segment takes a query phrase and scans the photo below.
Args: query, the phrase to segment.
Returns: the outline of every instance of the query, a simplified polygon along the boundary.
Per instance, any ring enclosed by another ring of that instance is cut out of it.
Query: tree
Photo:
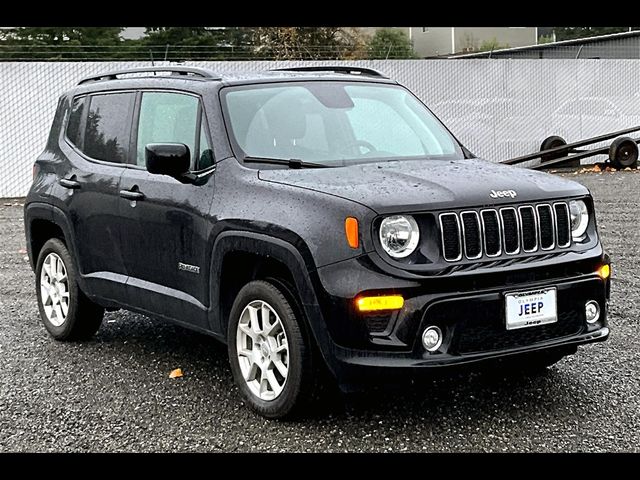
[[[201,60],[212,59],[231,59],[251,57],[253,50],[251,43],[252,29],[239,27],[146,27],[146,35],[140,42],[142,47],[146,48],[155,59],[164,60],[174,60],[197,59]]]
[[[26,58],[40,60],[90,59],[97,56],[101,57],[114,54],[116,48],[121,42],[120,34],[123,29],[122,27],[17,27],[0,31],[0,58]]]
[[[418,58],[414,50],[411,42],[406,33],[402,30],[395,28],[380,28],[375,33],[369,42],[368,47],[368,57],[372,59],[384,59],[388,58],[405,59]]]
[[[499,43],[496,37],[491,38],[493,39],[483,41],[478,50],[479,51],[492,51],[502,49],[509,48],[509,44],[503,44]]]
[[[628,31],[630,28],[634,30],[638,29],[639,27],[554,27],[557,41],[603,35]]]
[[[539,45],[545,44],[552,43],[555,41],[553,35],[543,35],[539,37],[538,42]]]
[[[260,58],[265,58],[279,60],[289,59],[294,60],[312,60],[338,58],[344,58],[352,55],[358,44],[359,32],[355,29],[347,29],[336,27],[261,27],[254,30],[252,37],[255,55]]]

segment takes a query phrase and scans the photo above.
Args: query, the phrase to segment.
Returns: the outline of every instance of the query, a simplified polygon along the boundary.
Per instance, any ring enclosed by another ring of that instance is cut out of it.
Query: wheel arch
[[[327,365],[331,368],[332,356],[328,355],[331,341],[325,326],[311,278],[310,273],[315,267],[311,258],[306,259],[300,251],[292,244],[284,240],[259,233],[243,231],[227,231],[218,236],[213,247],[210,272],[211,298],[211,329],[225,337],[228,323],[229,302],[233,302],[235,295],[247,280],[266,279],[273,275],[279,282],[285,282],[278,287],[292,288],[293,292],[282,293],[295,295],[296,306],[301,310],[304,328],[308,329],[311,338],[321,353]],[[229,280],[237,282],[229,286]]]
[[[31,267],[35,271],[38,257],[40,250],[46,241],[51,238],[59,238],[64,242],[75,265],[80,274],[80,266],[77,255],[72,227],[64,213],[60,208],[46,203],[35,202],[25,205],[25,233],[27,242],[27,250]],[[84,285],[82,279],[82,275],[79,274],[77,280],[84,291]]]

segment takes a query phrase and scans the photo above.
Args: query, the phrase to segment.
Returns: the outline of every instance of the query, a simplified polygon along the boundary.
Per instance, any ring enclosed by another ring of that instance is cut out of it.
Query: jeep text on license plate
[[[512,330],[557,322],[557,315],[556,288],[544,288],[538,290],[506,294],[505,298],[506,304],[506,330]]]

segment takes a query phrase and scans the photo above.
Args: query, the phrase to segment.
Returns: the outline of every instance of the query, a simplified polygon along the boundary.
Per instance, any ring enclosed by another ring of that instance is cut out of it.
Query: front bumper
[[[328,345],[319,345],[341,385],[348,385],[376,378],[432,368],[464,364],[540,350],[552,349],[570,352],[578,345],[606,340],[609,334],[606,318],[610,281],[601,279],[595,272],[598,266],[609,262],[605,254],[578,264],[574,262],[557,271],[558,275],[547,275],[530,268],[525,276],[493,278],[475,277],[450,283],[442,279],[432,279],[419,282],[410,282],[386,277],[386,282],[374,271],[366,268],[372,275],[364,274],[362,270],[353,273],[359,285],[370,286],[367,293],[386,292],[402,293],[406,301],[402,310],[380,315],[367,315],[355,311],[352,292],[339,294],[324,292],[321,303],[331,339]],[[505,292],[534,290],[542,287],[556,287],[558,322],[515,330],[505,330]],[[445,335],[442,345],[435,353],[427,352],[421,344],[421,333],[430,325],[437,325]],[[585,303],[593,299],[600,305],[601,315],[595,324],[587,324],[585,316]]]

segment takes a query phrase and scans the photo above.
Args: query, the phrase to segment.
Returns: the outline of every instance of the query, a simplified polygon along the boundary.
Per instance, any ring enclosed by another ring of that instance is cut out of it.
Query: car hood
[[[384,213],[448,208],[473,207],[544,200],[588,194],[588,190],[580,184],[560,177],[537,171],[476,159],[454,160],[396,161],[360,164],[343,167],[320,169],[272,169],[259,171],[259,178],[264,181],[279,183],[325,193],[360,203],[380,213]],[[517,194],[495,198],[489,197],[492,191],[512,191]]]

